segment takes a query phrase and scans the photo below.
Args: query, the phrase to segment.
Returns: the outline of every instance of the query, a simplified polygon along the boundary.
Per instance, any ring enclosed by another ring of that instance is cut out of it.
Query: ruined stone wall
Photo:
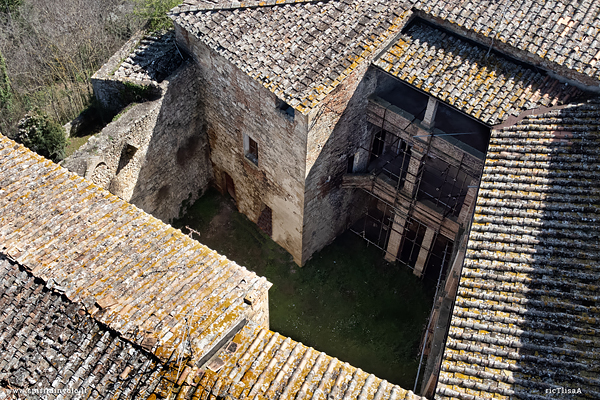
[[[90,138],[89,141],[63,162],[64,167],[90,180],[99,186],[112,192],[127,201],[131,199],[136,180],[140,170],[145,163],[146,154],[151,137],[162,102],[158,101],[147,102],[133,106],[114,121],[107,125],[101,132]],[[137,150],[130,158],[126,153],[129,145]],[[123,155],[123,162],[120,161]]]
[[[131,200],[132,203],[164,221],[170,221],[179,215],[181,205],[185,201],[195,201],[207,187],[214,176],[209,158],[209,148],[204,126],[203,108],[199,95],[202,83],[197,78],[200,70],[193,62],[189,62],[166,80],[168,84],[147,151],[144,167],[140,171]]]
[[[179,45],[191,53],[199,65],[199,76],[203,83],[201,96],[206,118],[206,128],[210,144],[211,159],[215,173],[215,185],[223,192],[229,192],[235,196],[238,209],[254,222],[258,222],[261,213],[268,207],[272,210],[272,238],[292,255],[297,263],[302,263],[302,229],[307,118],[299,113],[292,117],[279,109],[276,96],[235,66],[225,58],[209,48],[176,24],[176,32]],[[246,156],[244,135],[250,138],[258,144],[258,162],[254,163]]]
[[[212,170],[209,159],[208,141],[204,132],[202,109],[198,100],[200,82],[196,79],[197,67],[192,63],[187,63],[161,84],[165,95],[158,100],[142,103],[134,106],[113,122],[65,161],[64,166],[160,219],[168,222],[179,215],[181,204],[186,200],[194,200],[207,186],[212,178]]]
[[[93,89],[95,98],[105,110],[114,115],[122,109],[127,106],[126,92],[128,91],[125,81],[114,74],[122,64],[138,45],[144,36],[144,32],[137,32],[91,77],[91,82]],[[150,87],[153,96],[158,98],[161,94],[161,89],[157,83],[148,80],[142,81],[127,80],[133,83]]]
[[[365,62],[343,81],[322,103],[319,108],[310,113],[307,152],[303,247],[303,262],[330,242],[360,216],[361,205],[367,198],[365,193],[358,189],[341,188],[342,178],[348,169],[348,159],[354,154],[354,168],[357,172],[365,167],[368,155],[362,148],[369,148],[371,135],[367,125],[366,113],[368,98],[376,88],[377,74],[375,70],[368,68],[369,63]]]

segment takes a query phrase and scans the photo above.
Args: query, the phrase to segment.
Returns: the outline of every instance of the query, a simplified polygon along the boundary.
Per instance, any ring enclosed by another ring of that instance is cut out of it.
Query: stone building
[[[108,106],[119,107],[131,85],[146,88],[158,98],[150,105],[136,105],[111,128],[64,164],[71,170],[105,183],[105,188],[167,222],[178,214],[183,202],[192,200],[210,183],[235,198],[237,207],[302,264],[348,227],[382,250],[389,261],[399,261],[419,274],[434,274],[452,264],[461,265],[456,256],[463,251],[492,126],[516,120],[522,113],[585,99],[598,88],[595,75],[594,19],[571,28],[581,15],[569,7],[563,7],[560,22],[551,28],[544,20],[550,10],[545,4],[536,19],[525,13],[526,4],[506,8],[515,18],[510,24],[495,3],[482,17],[474,17],[475,3],[450,9],[462,17],[448,17],[443,5],[415,2],[366,0],[317,2],[288,0],[273,2],[219,2],[189,1],[171,11],[176,38],[133,39],[94,76],[95,95]],[[557,55],[551,41],[530,30],[539,22],[558,43],[585,37],[578,49],[587,49],[583,57]],[[514,21],[519,21],[532,43],[514,37]]]
[[[424,399],[318,351],[268,330],[267,281],[104,190],[0,135],[0,398],[220,399],[276,398],[379,399]],[[597,398],[600,392],[598,381],[598,307],[600,192],[600,104],[596,100],[526,117],[512,126],[493,131],[457,297],[439,372],[434,370],[423,391],[440,399],[498,398],[503,399]]]
[[[474,31],[437,15],[428,3],[394,1],[358,0],[354,1],[205,2],[189,1],[171,11],[178,43],[198,64],[205,109],[205,118],[215,185],[236,197],[239,210],[261,225],[301,264],[349,227],[383,250],[388,261],[400,260],[421,276],[429,265],[436,272],[457,255],[470,221],[491,128],[528,110],[555,106],[585,98],[594,85],[580,66],[578,71],[531,54],[525,57],[502,36],[494,46],[488,35],[509,33],[503,18],[478,22],[490,27]],[[578,79],[578,85],[567,84],[565,79]],[[510,10],[528,22],[519,9]],[[466,16],[471,11],[457,7]]]
[[[442,399],[600,398],[597,284],[600,272],[600,108],[597,96],[600,86],[599,4],[595,2],[539,1],[497,2],[441,0],[414,2],[363,0],[192,3],[172,9],[178,45],[167,38],[134,39],[95,76],[96,93],[112,102],[143,95],[148,100],[131,108],[64,165],[96,183],[66,171],[2,137],[0,145],[0,398],[39,398],[38,388],[64,389],[63,398],[242,399],[252,398],[415,399],[417,395],[268,330],[267,282],[121,199],[126,199],[167,221],[178,213],[180,205],[212,182],[235,198],[239,208],[293,254],[299,265],[348,226],[421,275],[451,264],[459,282],[449,280],[444,289],[454,300],[433,314],[450,316],[449,329],[432,329],[441,347],[429,354],[422,394]]]

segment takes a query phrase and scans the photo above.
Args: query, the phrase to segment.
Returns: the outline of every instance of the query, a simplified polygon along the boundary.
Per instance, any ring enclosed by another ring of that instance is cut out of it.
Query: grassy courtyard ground
[[[187,233],[186,225],[200,232],[199,241],[263,276],[274,284],[269,293],[271,329],[340,359],[408,389],[412,389],[418,365],[417,355],[419,341],[432,304],[433,289],[426,287],[408,269],[384,262],[381,252],[350,232],[345,233],[317,254],[301,269],[296,265],[289,254],[262,232],[243,215],[237,212],[232,201],[214,191],[210,191],[188,208],[186,215],[172,224]]]

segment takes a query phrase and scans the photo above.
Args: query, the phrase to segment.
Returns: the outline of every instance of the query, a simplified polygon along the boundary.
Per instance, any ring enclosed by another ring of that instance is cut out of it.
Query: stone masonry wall
[[[63,162],[64,167],[90,180],[99,186],[112,192],[127,201],[131,199],[136,180],[140,170],[145,163],[145,158],[151,136],[162,102],[159,100],[135,105],[125,112],[116,120],[107,125],[100,133],[90,138],[89,141]],[[131,158],[124,154],[124,162],[120,163],[123,153],[127,151],[128,146],[132,146],[137,149]]]
[[[290,253],[299,265],[302,261],[302,230],[307,117],[299,113],[292,117],[279,109],[276,96],[216,52],[176,25],[177,43],[191,53],[199,65],[199,75],[203,83],[201,96],[206,118],[206,128],[210,144],[211,161],[215,172],[215,184],[223,192],[233,192],[227,188],[233,183],[238,210],[256,223],[266,206],[272,210],[272,238]],[[244,135],[258,143],[258,163],[256,164],[245,156]]]
[[[185,201],[195,201],[213,179],[213,173],[209,157],[209,148],[204,126],[204,111],[199,95],[203,83],[198,79],[199,69],[193,62],[189,62],[165,80],[168,84],[147,151],[144,168],[141,169],[131,200],[132,203],[164,221],[170,221],[179,215],[181,205]]]
[[[203,116],[198,97],[200,83],[197,79],[197,67],[192,63],[188,63],[160,84],[164,94],[160,99],[135,105],[93,138],[64,162],[65,167],[89,179],[127,201],[162,220],[168,222],[179,215],[181,204],[186,200],[194,200],[206,188],[213,176],[208,156],[208,143],[203,127]]]
[[[364,63],[343,81],[323,102],[321,106],[310,115],[311,127],[308,137],[304,221],[303,250],[303,262],[307,261],[310,256],[332,241],[360,216],[361,205],[366,199],[366,194],[362,190],[341,188],[342,178],[347,171],[349,157],[354,156],[354,167],[358,170],[366,166],[368,155],[361,147],[369,148],[370,135],[367,124],[366,113],[369,95],[376,89],[376,72],[368,67],[369,63]]]

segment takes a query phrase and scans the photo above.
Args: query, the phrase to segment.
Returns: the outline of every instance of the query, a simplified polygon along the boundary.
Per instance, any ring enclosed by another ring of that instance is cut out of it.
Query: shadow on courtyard
[[[210,190],[189,208],[185,216],[172,224],[187,234],[186,225],[197,231],[194,238],[240,264],[266,277],[273,285],[269,292],[270,302],[270,328],[346,362],[404,387],[413,387],[418,365],[418,345],[431,307],[432,287],[426,287],[407,269],[386,263],[377,249],[350,232],[344,233],[331,244],[313,256],[303,268],[297,267],[289,254],[262,232],[243,215],[237,212],[232,200]]]

